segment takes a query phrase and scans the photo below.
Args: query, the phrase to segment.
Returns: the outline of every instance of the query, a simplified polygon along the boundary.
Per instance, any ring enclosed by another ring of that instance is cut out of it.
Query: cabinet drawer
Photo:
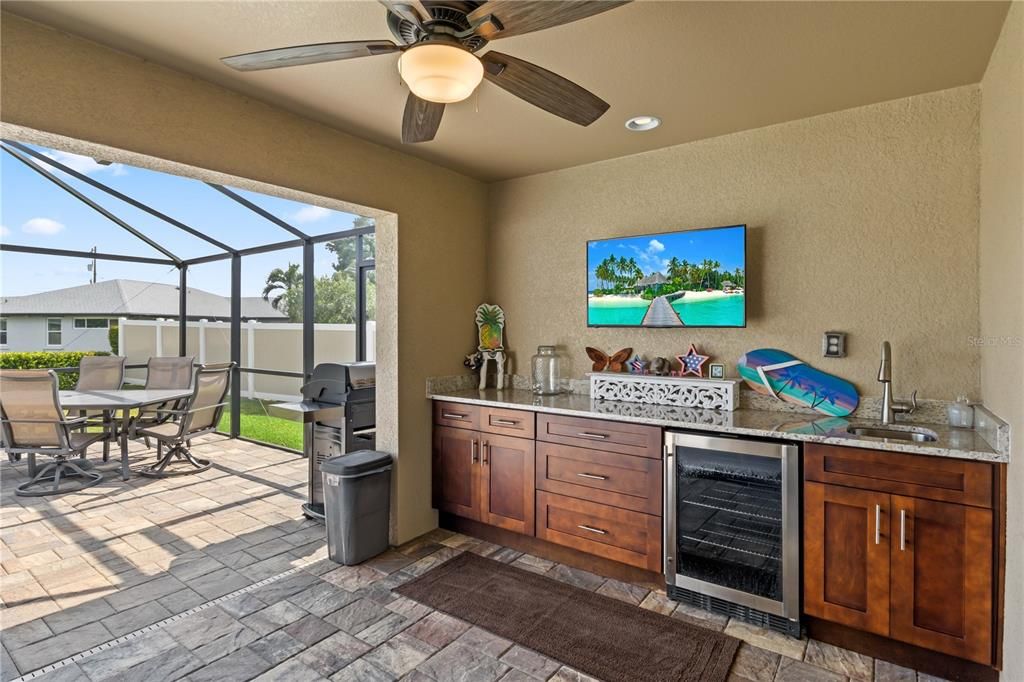
[[[478,406],[448,402],[434,401],[434,423],[439,425],[474,430],[479,430],[481,408]]]
[[[661,430],[657,427],[620,422],[546,414],[540,413],[537,417],[537,440],[651,458],[662,460]]]
[[[536,487],[541,490],[659,516],[662,512],[662,464],[660,460],[550,443],[538,442],[537,446]]]
[[[661,571],[661,518],[655,516],[546,492],[538,491],[536,497],[536,536],[547,541],[652,571]]]
[[[931,456],[896,453],[818,444],[806,444],[804,450],[805,480],[921,498],[991,508],[993,503],[993,469],[988,463]]]
[[[512,436],[534,440],[535,432],[535,413],[527,411],[488,407],[482,407],[480,411],[480,430],[487,433]]]

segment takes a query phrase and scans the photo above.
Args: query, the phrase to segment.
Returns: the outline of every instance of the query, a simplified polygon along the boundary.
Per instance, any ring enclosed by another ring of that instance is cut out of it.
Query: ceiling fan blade
[[[402,140],[403,144],[423,142],[433,140],[438,129],[445,109],[445,104],[430,102],[419,98],[414,94],[410,92],[405,107],[402,126]]]
[[[602,116],[608,109],[610,105],[589,91],[567,79],[536,65],[502,53],[491,51],[481,56],[485,68],[484,77],[510,93],[548,112],[582,126],[588,126]]]
[[[423,22],[433,19],[431,12],[422,4],[421,0],[377,0],[394,14],[414,24],[421,26]]]
[[[632,0],[490,0],[468,14],[468,18],[473,26],[479,25],[478,33],[489,40],[514,36],[558,26],[589,17],[626,4]],[[498,25],[484,20],[489,16],[497,19]]]
[[[221,59],[224,64],[238,71],[253,71],[349,59],[390,53],[402,50],[399,46],[389,40],[371,40],[323,43],[296,46],[253,52],[226,57]]]

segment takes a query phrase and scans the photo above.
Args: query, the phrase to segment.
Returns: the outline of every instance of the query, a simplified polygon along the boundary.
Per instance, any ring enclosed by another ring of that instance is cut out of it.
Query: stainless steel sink
[[[858,427],[852,426],[847,429],[849,434],[870,438],[886,440],[897,440],[917,442],[937,442],[937,434],[931,430],[915,427],[897,428],[875,427]]]

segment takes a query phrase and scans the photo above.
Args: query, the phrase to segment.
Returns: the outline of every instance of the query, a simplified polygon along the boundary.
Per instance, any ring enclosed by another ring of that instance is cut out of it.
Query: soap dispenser
[[[949,425],[953,427],[964,428],[972,428],[974,420],[974,409],[969,403],[967,397],[963,395],[959,395],[954,402],[947,407]]]

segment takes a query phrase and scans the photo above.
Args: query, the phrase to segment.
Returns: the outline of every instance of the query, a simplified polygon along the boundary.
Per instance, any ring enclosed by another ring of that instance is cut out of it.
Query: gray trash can
[[[380,554],[388,548],[389,536],[389,518],[392,460],[389,454],[377,451],[363,450],[334,457],[321,463],[320,468],[323,481],[325,521],[327,532],[329,557],[332,561],[346,565],[358,564]]]

